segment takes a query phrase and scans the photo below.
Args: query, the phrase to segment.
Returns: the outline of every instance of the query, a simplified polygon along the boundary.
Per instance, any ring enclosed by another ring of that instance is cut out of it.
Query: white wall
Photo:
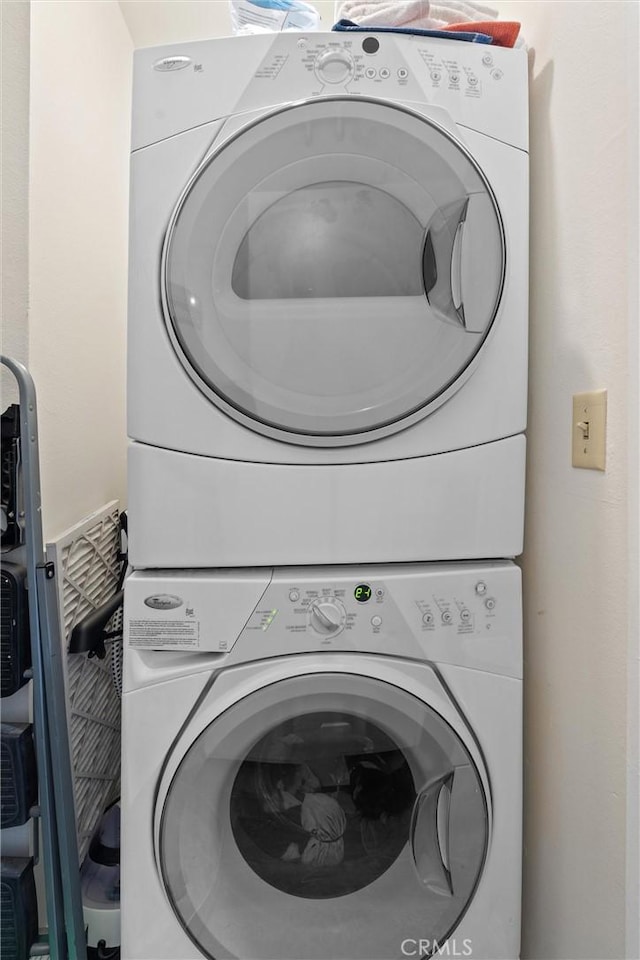
[[[28,360],[28,205],[29,107],[29,37],[30,11],[28,3],[6,0],[0,4],[1,32],[1,85],[2,107],[1,163],[2,171],[1,202],[2,213],[1,236],[2,249],[1,272],[2,353],[27,364]],[[0,404],[3,411],[10,402],[18,402],[17,388],[13,376],[2,366]]]
[[[503,17],[521,18],[528,43],[533,47],[531,95],[531,360],[527,510],[524,563],[526,671],[524,958],[622,958],[625,952],[626,724],[628,577],[627,528],[628,349],[630,275],[637,268],[629,256],[632,175],[630,142],[635,124],[629,102],[628,34],[636,24],[632,3],[601,4],[568,2],[500,3]],[[601,386],[609,390],[607,469],[605,473],[572,469],[570,461],[571,394]]]
[[[33,0],[31,9],[30,220],[30,287],[29,358],[38,393],[45,539],[49,539],[114,497],[125,503],[125,339],[127,264],[128,168],[132,42],[116,0],[84,2]]]
[[[626,936],[626,958],[640,958],[640,415],[640,294],[640,150],[640,61],[640,5],[636,4],[633,14],[635,20],[627,37],[627,55],[630,66],[629,87],[629,111],[631,134],[629,146],[630,174],[629,215],[629,254],[631,266],[629,292],[630,322],[628,346],[629,366],[628,432],[629,436],[629,551],[629,593],[627,714],[628,718],[627,753],[627,864],[626,889],[627,913]]]

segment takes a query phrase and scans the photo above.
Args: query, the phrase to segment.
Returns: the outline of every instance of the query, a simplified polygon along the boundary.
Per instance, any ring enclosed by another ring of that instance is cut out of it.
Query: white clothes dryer
[[[132,562],[136,567],[183,567],[478,558],[518,555],[522,545],[527,371],[528,170],[526,52],[418,36],[330,34],[235,37],[135,52],[131,209],[128,418],[131,439],[129,500]]]
[[[489,960],[514,960],[519,954],[520,930],[522,770],[522,662],[520,572],[511,562],[491,564],[413,565],[176,572],[135,572],[126,583],[122,814],[122,960],[332,960],[396,960],[433,954]]]

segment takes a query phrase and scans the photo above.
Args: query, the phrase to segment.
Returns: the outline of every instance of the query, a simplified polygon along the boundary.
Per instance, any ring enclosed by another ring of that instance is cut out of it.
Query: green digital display
[[[361,602],[366,602],[370,599],[371,595],[371,587],[367,584],[360,584],[355,587],[354,593],[354,597],[356,601]]]

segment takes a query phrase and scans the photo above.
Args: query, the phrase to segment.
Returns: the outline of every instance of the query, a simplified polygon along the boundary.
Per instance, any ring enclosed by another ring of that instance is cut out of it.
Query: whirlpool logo
[[[159,594],[145,598],[144,601],[145,605],[156,610],[171,610],[182,606],[184,600],[178,596],[167,594]]]
[[[153,69],[160,72],[174,72],[186,68],[192,63],[192,59],[187,56],[171,56],[156,60],[153,64]]]

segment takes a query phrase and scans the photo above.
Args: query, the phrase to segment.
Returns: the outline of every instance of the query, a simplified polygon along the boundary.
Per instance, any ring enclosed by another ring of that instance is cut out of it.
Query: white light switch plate
[[[574,394],[573,399],[572,440],[572,465],[579,468],[594,469],[604,471],[606,464],[606,428],[607,394],[605,389],[586,393]]]

